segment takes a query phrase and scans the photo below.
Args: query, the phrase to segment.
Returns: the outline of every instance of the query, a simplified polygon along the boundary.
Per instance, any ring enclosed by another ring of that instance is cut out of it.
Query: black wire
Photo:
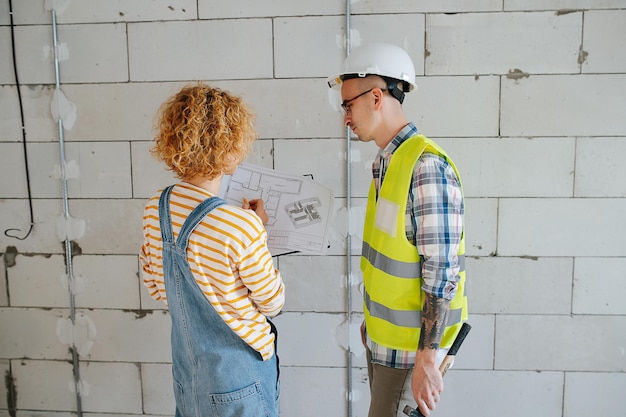
[[[22,138],[25,166],[26,180],[28,192],[28,196],[30,216],[30,226],[28,231],[24,237],[20,237],[9,233],[22,230],[20,229],[14,228],[6,229],[3,234],[8,237],[20,240],[24,240],[29,236],[33,229],[34,224],[33,205],[31,191],[29,172],[28,157],[26,141],[26,133],[24,115],[23,106],[18,75],[16,60],[16,55],[15,40],[13,14],[12,0],[9,0],[9,13],[10,17],[11,39],[12,48],[13,64],[16,86],[18,97],[21,118]]]

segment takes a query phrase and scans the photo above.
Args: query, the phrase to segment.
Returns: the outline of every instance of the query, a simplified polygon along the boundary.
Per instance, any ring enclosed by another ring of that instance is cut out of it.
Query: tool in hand
[[[471,329],[471,326],[466,322],[464,322],[461,328],[447,354],[440,365],[439,369],[443,378],[450,366],[451,366],[458,351],[465,338]],[[403,410],[404,414],[410,417],[424,417],[422,413],[417,409],[412,408],[410,405],[406,405]]]

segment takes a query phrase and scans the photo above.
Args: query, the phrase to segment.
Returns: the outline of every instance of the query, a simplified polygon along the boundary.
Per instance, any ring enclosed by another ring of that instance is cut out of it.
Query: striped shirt
[[[266,317],[272,317],[278,314],[284,305],[284,284],[278,270],[274,268],[273,260],[266,244],[267,238],[266,230],[258,216],[252,211],[229,205],[222,205],[209,213],[190,235],[187,250],[189,265],[197,283],[208,300],[230,328],[249,345],[260,353],[265,361],[274,354],[274,337]],[[161,231],[158,214],[160,191],[146,203],[143,218],[144,240],[140,257],[143,269],[142,274],[144,284],[154,299],[163,301],[167,305],[163,268]],[[173,188],[170,203],[173,234],[176,239],[186,218],[199,203],[212,196],[208,191],[182,181]]]
[[[425,152],[418,160],[413,172],[406,210],[406,237],[417,249],[422,258],[423,291],[449,300],[454,297],[459,279],[459,270],[458,251],[463,228],[464,202],[460,182],[452,166],[441,155]],[[373,177],[377,194],[394,151],[407,139],[418,134],[417,128],[410,122],[394,138],[386,148],[380,150],[373,164]],[[415,360],[415,352],[400,351],[381,346],[371,340],[366,334],[366,341],[372,353],[372,362],[395,368],[412,368]]]

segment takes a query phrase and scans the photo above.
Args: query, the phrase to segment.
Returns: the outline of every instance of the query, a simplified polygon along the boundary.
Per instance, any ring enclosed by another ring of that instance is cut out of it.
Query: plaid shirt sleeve
[[[411,219],[407,224],[407,238],[415,243],[422,258],[423,290],[438,297],[450,300],[454,297],[459,279],[459,260],[457,255],[463,230],[464,202],[460,183],[453,168],[443,157],[430,153],[425,153],[419,160],[414,170],[406,216]]]

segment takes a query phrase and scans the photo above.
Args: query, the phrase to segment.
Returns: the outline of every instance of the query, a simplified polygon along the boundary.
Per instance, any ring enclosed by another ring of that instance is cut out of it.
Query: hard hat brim
[[[343,81],[342,74],[337,74],[327,78],[327,82],[328,86],[332,89],[339,90]]]
[[[342,85],[343,81],[347,79],[358,78],[364,78],[371,75],[377,75],[385,79],[385,77],[378,74],[370,73],[365,74],[357,73],[340,73],[335,75],[334,75],[327,78],[327,83],[330,89],[340,90]],[[399,81],[403,81],[409,84],[409,88],[408,92],[412,91],[417,88],[417,84],[413,81],[413,82],[406,80],[397,80]],[[392,78],[391,76],[386,78]],[[392,79],[397,79],[396,77]]]

